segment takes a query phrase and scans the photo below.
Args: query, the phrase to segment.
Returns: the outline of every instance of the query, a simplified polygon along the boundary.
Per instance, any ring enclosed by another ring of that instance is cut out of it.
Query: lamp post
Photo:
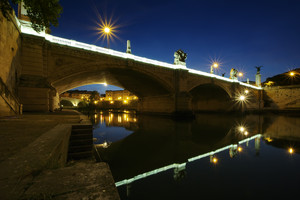
[[[239,72],[238,75],[240,77],[240,81],[242,81],[243,73],[241,72]]]
[[[111,28],[107,26],[105,27],[104,28],[104,33],[106,34],[107,42],[107,47],[109,50],[109,40],[111,32]]]
[[[219,66],[220,65],[216,62],[214,62],[211,66],[211,68],[210,73],[213,74],[214,72],[214,67],[216,70]]]

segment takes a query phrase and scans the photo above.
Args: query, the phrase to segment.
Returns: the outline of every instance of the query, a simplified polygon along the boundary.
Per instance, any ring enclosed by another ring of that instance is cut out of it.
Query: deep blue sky
[[[293,0],[263,0],[257,1],[251,0],[131,0],[84,0],[62,0],[63,13],[59,19],[59,27],[52,27],[52,34],[58,36],[100,46],[106,46],[106,42],[96,41],[98,37],[95,30],[97,17],[97,10],[101,15],[111,19],[119,26],[117,34],[120,39],[109,45],[112,50],[126,51],[126,40],[131,40],[132,54],[166,62],[173,63],[175,50],[182,49],[188,54],[187,67],[209,72],[211,59],[218,59],[222,64],[219,74],[226,72],[227,78],[231,68],[236,68],[245,73],[244,79],[254,80],[256,71],[254,66],[261,65],[265,66],[261,69],[263,81],[268,77],[285,72],[291,69],[300,67],[300,0]],[[82,88],[96,89],[103,93],[108,87],[96,85]]]

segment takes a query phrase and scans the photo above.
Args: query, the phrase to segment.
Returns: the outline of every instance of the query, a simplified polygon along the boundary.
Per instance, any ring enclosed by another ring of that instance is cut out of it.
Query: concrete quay
[[[50,113],[27,113],[17,116],[0,118],[0,200],[27,199],[120,199],[109,167],[106,163],[96,163],[95,159],[90,159],[79,161],[71,161],[67,163],[67,155],[72,125],[82,125],[90,123],[89,119],[78,112],[70,110],[66,110]]]

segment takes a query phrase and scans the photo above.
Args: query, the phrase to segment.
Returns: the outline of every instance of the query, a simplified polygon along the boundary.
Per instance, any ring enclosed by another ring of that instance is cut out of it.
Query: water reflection
[[[262,132],[261,127],[260,118],[253,115],[246,116],[241,119],[234,116],[229,117],[225,115],[198,115],[195,120],[189,121],[175,121],[171,119],[147,116],[140,116],[138,120],[134,120],[136,116],[131,115],[131,123],[127,123],[127,120],[123,120],[121,124],[118,119],[124,119],[124,114],[119,114],[109,113],[104,117],[108,126],[113,126],[117,127],[122,126],[130,130],[134,130],[133,132],[122,139],[114,142],[106,149],[98,149],[102,157],[109,162],[110,166],[117,181],[133,177],[136,175],[175,163],[184,163],[189,159],[194,157],[232,144],[234,148],[242,139],[249,138]],[[233,158],[236,153],[237,149],[232,149],[231,154]],[[215,157],[214,162],[218,162]]]
[[[241,117],[226,115],[197,115],[195,119],[190,121],[176,121],[166,118],[146,116],[137,116],[131,113],[102,113],[95,117],[95,133],[104,132],[103,138],[113,135],[117,135],[117,129],[122,129],[118,138],[114,140],[108,148],[99,148],[100,155],[110,165],[116,184],[121,192],[125,191],[126,195],[121,197],[126,199],[128,195],[134,196],[132,192],[136,193],[136,199],[146,199],[136,186],[132,187],[134,182],[145,183],[149,188],[157,176],[159,181],[154,183],[164,190],[175,193],[180,196],[195,185],[199,184],[208,191],[212,191],[208,186],[219,188],[220,187],[228,188],[229,186],[220,185],[212,186],[214,181],[223,180],[222,175],[233,180],[239,180],[241,169],[249,172],[242,175],[247,178],[248,183],[247,187],[252,188],[251,184],[262,177],[266,177],[263,181],[271,185],[273,178],[268,175],[271,171],[278,170],[273,162],[282,164],[291,157],[300,165],[300,158],[296,156],[299,151],[300,136],[299,132],[300,118],[291,116],[261,115],[249,115]],[[284,180],[293,182],[295,178],[288,173],[300,176],[299,172],[286,167],[276,173]],[[166,175],[172,176],[173,181],[183,184],[182,192],[176,190],[172,182],[166,182],[171,186],[160,185]],[[206,174],[202,174],[201,180],[206,180],[207,185],[203,186],[201,182],[192,178],[198,175],[199,170]],[[211,170],[221,169],[222,176],[216,177]],[[207,173],[215,178],[211,181]],[[107,131],[113,127],[112,133]],[[256,176],[264,172],[264,176]],[[159,199],[159,197],[152,196],[152,198]],[[232,174],[231,170],[238,173]],[[180,198],[175,195],[174,199]],[[239,187],[240,192],[244,190]]]
[[[113,112],[109,111],[105,112],[102,111],[98,113],[93,115],[91,119],[94,125],[94,139],[96,146],[106,148],[113,142],[120,140],[129,135],[135,130],[137,129],[136,124],[137,126],[137,119],[135,113],[125,110],[121,112]]]
[[[132,123],[136,123],[137,121],[137,119],[135,114],[136,113],[125,110],[121,112],[104,112],[102,111],[98,113],[100,114],[94,114],[92,120],[94,124],[105,124],[106,126],[117,127],[121,127],[130,128],[130,124]]]
[[[222,148],[196,156],[192,158],[190,158],[184,163],[179,163],[181,164],[176,163],[156,169],[153,170],[142,174],[140,174],[132,178],[123,180],[115,183],[117,187],[124,185],[130,184],[135,181],[157,174],[170,169],[174,169],[174,178],[175,180],[179,180],[183,178],[186,174],[185,167],[187,163],[188,162],[192,162],[201,159],[208,157],[209,157],[210,163],[217,164],[218,160],[217,155],[217,153],[230,149],[229,150],[230,157],[234,157],[237,153],[237,152],[241,152],[241,147],[238,145],[249,142],[251,140],[255,139],[255,143],[259,143],[255,147],[256,151],[259,151],[259,147],[260,139],[261,135],[259,134],[252,137],[238,142],[238,144],[232,144]]]

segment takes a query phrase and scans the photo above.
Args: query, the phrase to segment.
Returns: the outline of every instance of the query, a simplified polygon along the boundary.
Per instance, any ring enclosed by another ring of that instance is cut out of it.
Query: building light
[[[124,100],[123,103],[126,104],[128,103],[128,100]]]
[[[114,104],[114,101],[110,101],[110,104]]]

